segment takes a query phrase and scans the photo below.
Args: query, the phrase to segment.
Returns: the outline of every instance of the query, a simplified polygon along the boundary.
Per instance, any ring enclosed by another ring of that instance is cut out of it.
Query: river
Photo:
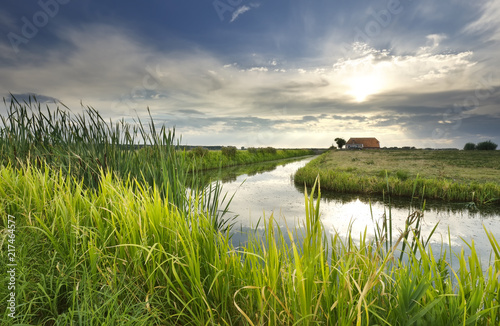
[[[223,192],[227,192],[229,196],[234,194],[230,207],[231,213],[237,215],[233,229],[245,232],[257,228],[263,229],[263,217],[268,218],[272,213],[280,228],[301,226],[305,218],[304,189],[295,185],[292,177],[296,170],[314,158],[309,157],[296,160],[290,160],[225,169],[219,172],[211,172],[210,177],[223,180]],[[466,254],[470,251],[464,240],[470,244],[473,240],[484,264],[488,264],[490,258],[491,248],[484,230],[483,225],[500,241],[500,206],[488,206],[477,209],[467,209],[464,203],[449,203],[435,200],[426,202],[421,235],[428,235],[437,223],[439,223],[431,242],[434,251],[449,248],[449,238],[453,252],[458,253],[463,248]],[[359,234],[366,231],[368,237],[374,238],[374,221],[380,221],[384,213],[389,213],[388,200],[377,196],[351,195],[341,195],[322,191],[320,203],[321,220],[327,234],[334,235],[337,231],[340,236],[345,236],[351,226],[353,239],[359,239]],[[413,208],[409,199],[391,198],[391,213],[394,233],[393,238],[399,236],[398,230],[403,229],[409,212],[421,208],[421,200],[414,200]],[[235,237],[240,243],[245,237],[238,233]]]

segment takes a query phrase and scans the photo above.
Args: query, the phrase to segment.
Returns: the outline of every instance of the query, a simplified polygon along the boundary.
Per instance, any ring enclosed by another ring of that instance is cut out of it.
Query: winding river
[[[209,178],[223,180],[223,190],[230,196],[234,194],[230,207],[231,213],[237,215],[233,230],[245,231],[263,228],[263,217],[268,218],[272,213],[280,228],[301,226],[305,218],[304,189],[295,185],[292,178],[295,171],[314,158],[312,157],[288,160],[227,169],[210,173]],[[464,240],[471,244],[472,239],[484,263],[489,264],[491,248],[484,230],[483,225],[500,241],[500,207],[496,206],[481,207],[477,209],[468,209],[464,203],[450,203],[439,201],[426,201],[422,234],[427,236],[438,222],[439,224],[430,242],[434,251],[439,253],[441,249],[449,249],[449,238],[453,252],[458,253],[463,248],[466,254],[470,251]],[[341,195],[322,191],[320,206],[321,220],[327,233],[332,235],[338,232],[340,236],[345,236],[351,226],[353,239],[359,239],[360,234],[366,231],[368,237],[374,237],[375,221],[380,221],[384,213],[388,213],[388,201],[377,196],[349,195]],[[422,208],[420,199],[415,201],[412,209],[410,199],[391,199],[391,214],[395,239],[404,227],[406,218],[413,210]],[[244,237],[239,231],[235,241],[244,241]]]

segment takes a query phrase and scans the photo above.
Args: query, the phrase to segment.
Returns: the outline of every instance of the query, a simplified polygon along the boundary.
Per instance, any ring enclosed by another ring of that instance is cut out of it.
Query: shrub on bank
[[[248,152],[252,154],[276,154],[277,152],[277,150],[275,148],[271,147],[259,147],[261,148],[250,147],[249,149],[248,147]]]
[[[271,147],[266,147],[261,149],[262,151],[262,153],[267,154],[276,154],[277,150],[275,148]]]
[[[496,149],[498,145],[489,140],[490,141],[481,142],[476,145],[473,143],[466,143],[464,147],[464,150],[496,150]]]
[[[491,141],[484,141],[486,142],[481,142],[477,144],[476,149],[479,150],[496,150],[496,149],[498,145],[494,143]]]
[[[241,165],[250,164],[289,158],[305,156],[314,154],[313,150],[303,149],[285,149],[283,150],[255,148],[251,147],[245,150],[236,151],[234,156],[224,154],[222,150],[218,151],[211,151],[201,159],[193,162],[197,166],[195,167],[202,170]]]
[[[209,150],[203,147],[199,146],[193,149],[192,148],[192,153],[197,157],[203,157],[208,154]]]
[[[464,150],[474,150],[476,149],[476,145],[473,143],[466,143],[464,147]]]
[[[234,158],[235,157],[237,152],[237,148],[234,146],[228,146],[226,147],[222,147],[222,149],[221,150],[223,155],[230,158]]]

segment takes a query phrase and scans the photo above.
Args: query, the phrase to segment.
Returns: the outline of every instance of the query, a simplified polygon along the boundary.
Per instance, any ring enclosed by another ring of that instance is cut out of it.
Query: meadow
[[[187,183],[187,174],[196,172],[195,168],[175,152],[173,133],[164,127],[156,129],[152,120],[149,129],[140,124],[138,128],[141,141],[148,142],[149,160],[141,160],[136,147],[140,141],[130,133],[135,127],[123,123],[112,125],[103,121],[94,109],[72,118],[57,110],[57,119],[41,110],[31,114],[30,103],[13,103],[0,133],[2,160],[0,164],[0,313],[1,325],[363,325],[497,325],[500,321],[500,246],[488,229],[483,230],[493,247],[489,266],[482,266],[473,242],[463,244],[470,247],[471,254],[455,253],[444,243],[440,252],[434,253],[428,243],[430,235],[420,235],[421,211],[409,213],[405,230],[392,230],[390,212],[377,228],[375,239],[368,239],[364,233],[357,242],[351,234],[326,236],[321,223],[319,179],[304,197],[305,224],[280,231],[273,216],[263,219],[264,235],[249,233],[249,243],[237,248],[231,242],[231,227],[223,222],[225,206],[221,189],[216,185],[201,186],[194,181]],[[7,267],[15,261],[14,291],[9,289],[11,278]],[[458,270],[451,269],[450,259],[460,261]],[[11,297],[15,298],[14,311],[7,309]]]
[[[312,185],[319,174],[323,189],[344,193],[382,194],[389,188],[392,195],[403,196],[416,196],[454,201],[485,203],[498,203],[500,198],[500,151],[470,151],[448,150],[333,150],[323,154],[295,173],[295,182],[301,185],[305,184]]]

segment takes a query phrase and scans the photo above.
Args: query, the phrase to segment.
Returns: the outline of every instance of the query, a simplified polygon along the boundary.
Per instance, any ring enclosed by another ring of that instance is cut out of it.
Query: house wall
[[[346,144],[346,148],[367,149],[379,149],[380,145],[379,141],[375,138],[350,138],[348,142]]]

